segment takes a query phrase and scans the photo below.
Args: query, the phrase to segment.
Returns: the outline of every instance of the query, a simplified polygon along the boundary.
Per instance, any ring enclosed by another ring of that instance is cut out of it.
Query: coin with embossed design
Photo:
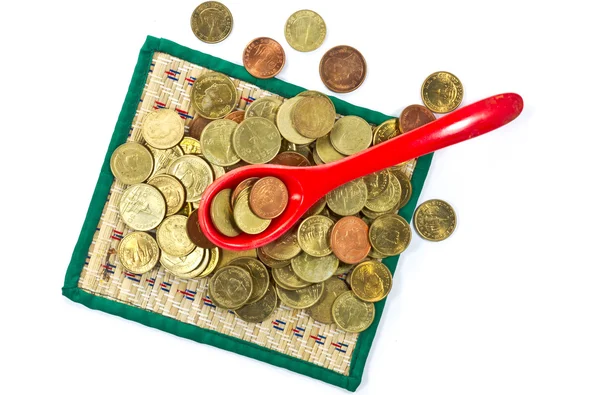
[[[272,268],[273,281],[277,284],[285,289],[293,290],[303,288],[311,284],[310,282],[303,280],[295,274],[290,264],[282,267]]]
[[[231,189],[223,189],[216,194],[211,202],[210,211],[211,221],[220,233],[229,237],[234,237],[240,234],[240,230],[234,221],[233,212],[230,202],[231,194]]]
[[[212,1],[208,1],[201,4],[193,11],[190,22],[192,31],[197,38],[202,41],[208,43],[217,43],[222,41],[232,32],[233,19],[232,15],[228,8],[220,2]]]
[[[285,63],[285,53],[282,46],[276,41],[267,37],[260,37],[251,41],[246,47],[243,54],[243,64],[247,71],[253,76],[257,78],[264,79],[273,77],[281,71]]]
[[[270,257],[264,253],[262,247],[256,249],[258,259],[270,268],[278,268],[287,266],[291,264],[291,259],[281,260],[277,260]]]
[[[332,277],[324,282],[324,293],[320,300],[314,305],[306,309],[306,313],[315,320],[325,324],[329,324],[334,323],[332,312],[332,307],[334,302],[339,295],[349,290],[348,287],[344,281],[335,277]]]
[[[186,154],[198,154],[198,155],[202,153],[201,148],[200,141],[192,137],[187,136],[183,138],[183,139],[179,144],[179,145],[182,149],[185,155]]]
[[[186,201],[185,198],[185,189],[182,183],[176,178],[167,174],[160,174],[151,178],[147,183],[157,188],[162,194],[166,203],[166,216],[174,215],[182,208]]]
[[[220,119],[212,122],[206,126],[202,134],[200,141],[202,153],[207,160],[213,164],[220,166],[230,166],[235,164],[240,161],[240,157],[236,153],[233,148],[232,141],[232,136],[238,125],[235,121],[224,119]]]
[[[332,48],[325,53],[320,61],[319,70],[321,79],[327,88],[335,92],[342,93],[350,92],[358,88],[363,82],[366,76],[367,68],[365,59],[359,51],[352,47],[345,45],[341,45]]]
[[[351,274],[349,282],[352,289],[356,296],[365,301],[370,302],[376,302],[381,300],[389,294],[392,286],[392,275],[389,269],[381,262],[373,260],[369,260],[358,264]]]
[[[111,170],[116,179],[124,184],[130,185],[140,183],[144,181],[151,175],[154,166],[152,156],[149,150],[141,144],[134,142],[126,142],[116,148],[111,156],[110,163]]]
[[[292,111],[297,103],[303,98],[301,97],[294,97],[285,101],[280,107],[276,115],[276,123],[280,133],[283,138],[288,141],[295,144],[311,144],[315,139],[313,138],[308,138],[299,133],[295,128],[292,121]]]
[[[318,14],[311,10],[299,10],[291,15],[286,22],[284,32],[286,40],[291,47],[299,51],[304,52],[312,51],[321,46],[325,38],[327,29],[323,18]]]
[[[422,100],[427,108],[436,113],[447,113],[456,109],[461,104],[463,97],[463,88],[462,84],[458,78],[449,72],[440,71],[434,73],[427,77],[422,86],[421,91]]]
[[[184,122],[176,111],[169,109],[159,109],[146,114],[142,122],[142,135],[147,144],[158,149],[165,149],[173,147],[179,143],[184,138]]]
[[[126,225],[135,230],[144,231],[150,230],[158,226],[166,215],[166,204],[163,196],[159,190],[152,186],[147,184],[136,184],[128,187],[123,193],[119,202],[119,211],[121,218]]]
[[[253,303],[248,303],[242,307],[235,310],[235,313],[238,317],[246,322],[257,323],[265,321],[274,311],[277,306],[278,299],[274,285],[269,285],[267,292],[262,298]]]
[[[298,242],[302,250],[308,254],[316,257],[320,257],[328,255],[332,252],[330,245],[330,231],[334,224],[334,221],[327,217],[320,215],[316,215],[307,218],[303,221],[298,228]]]
[[[181,257],[187,255],[197,248],[187,235],[186,229],[187,217],[180,215],[172,215],[174,216],[167,217],[159,226],[156,233],[156,238],[160,249],[169,255],[176,257]]]
[[[320,96],[306,96],[301,98],[294,106],[291,113],[293,126],[301,135],[311,139],[315,139],[324,136],[331,131],[334,126],[336,116],[335,109],[328,98]]]
[[[220,258],[223,250],[217,247],[215,247],[210,249],[210,259],[205,270],[200,273],[197,277],[202,278],[207,276],[213,273],[216,269],[220,261]]]
[[[401,195],[399,204],[398,209],[402,208],[408,203],[412,195],[412,185],[410,179],[406,175],[403,170],[401,165],[396,165],[398,166],[393,166],[389,168],[390,173],[399,181],[401,188]]]
[[[335,213],[342,216],[353,215],[359,212],[365,205],[367,201],[368,191],[364,179],[360,178],[342,185],[327,194],[326,198],[328,207]]]
[[[373,146],[383,142],[400,135],[399,124],[398,119],[390,119],[385,121],[378,126],[373,133]]]
[[[284,211],[287,206],[288,200],[288,192],[284,183],[276,177],[269,177],[271,176],[261,178],[253,185],[250,191],[249,201],[251,210],[258,216],[265,219],[272,219],[277,217]]]
[[[386,256],[396,255],[406,250],[411,240],[411,231],[410,226],[406,220],[398,215],[390,213],[382,215],[374,220],[369,228],[369,240],[374,250]]]
[[[174,176],[182,182],[186,190],[186,201],[191,202],[198,201],[204,191],[213,180],[213,173],[208,163],[200,157],[195,155],[185,155],[176,159],[169,165],[168,172],[169,174]]]
[[[274,164],[278,165],[298,167],[310,166],[309,160],[303,155],[297,152],[293,151],[285,151],[279,153],[274,159],[269,162],[270,164]]]
[[[388,170],[384,168],[384,170],[377,172],[373,173],[363,177],[363,181],[364,180],[367,187],[368,199],[372,199],[378,196],[384,192],[387,188],[390,182],[390,178],[391,176]]]
[[[271,219],[264,219],[259,217],[253,213],[250,207],[250,201],[249,197],[250,193],[249,189],[245,189],[240,194],[237,199],[233,208],[233,216],[235,223],[240,230],[248,234],[257,234],[263,232],[268,227],[271,222]]]
[[[422,203],[416,210],[414,216],[414,223],[417,233],[426,240],[435,241],[440,241],[449,237],[453,232],[456,227],[456,215],[453,209],[447,202],[437,199],[433,199]]]
[[[198,77],[192,86],[191,103],[199,114],[206,119],[216,119],[221,118],[228,114],[235,109],[238,99],[236,87],[229,77],[223,74],[216,72],[206,72]]]
[[[231,261],[229,265],[236,266],[246,269],[250,273],[252,280],[252,292],[251,296],[246,303],[254,303],[264,296],[269,286],[269,273],[263,263],[254,258],[248,257],[241,257]]]
[[[273,159],[278,153],[281,143],[281,138],[278,130],[274,123],[265,118],[255,117],[247,118],[238,125],[233,134],[233,148],[236,154],[245,162],[253,164],[266,163]]]
[[[372,324],[375,314],[375,308],[373,302],[366,302],[360,299],[350,290],[339,295],[334,302],[332,308],[332,313],[335,323],[343,330],[347,332],[354,333],[362,332]]]
[[[233,191],[231,195],[231,205],[234,206],[238,196],[244,190],[252,187],[259,179],[259,177],[253,177],[246,179],[239,183]]]
[[[176,275],[188,273],[199,267],[205,257],[205,249],[197,247],[189,254],[181,257],[171,256],[163,252],[160,258],[160,262],[166,270]]]
[[[274,123],[278,109],[282,105],[283,101],[277,97],[271,96],[267,96],[256,99],[246,108],[245,118],[256,117],[260,117],[265,118],[269,120]]]
[[[342,154],[347,155],[351,155],[367,149],[371,145],[373,132],[371,126],[363,119],[359,117],[350,115],[341,118],[335,123],[331,131],[330,136],[331,143],[336,150]]]
[[[144,232],[132,232],[125,236],[119,243],[117,251],[120,263],[130,272],[138,274],[142,274],[148,272],[155,266],[159,259],[160,253],[157,243],[152,236]]]
[[[324,288],[323,282],[319,282],[300,289],[294,290],[288,290],[276,284],[276,290],[280,300],[281,300],[282,304],[295,309],[304,309],[312,306],[317,303],[323,294]]]
[[[227,266],[218,270],[209,281],[209,295],[213,302],[219,307],[234,310],[243,306],[250,298],[252,294],[252,279],[250,274],[247,270],[237,266]]]
[[[364,221],[357,217],[351,216],[347,216],[339,220],[332,229],[331,234],[331,247],[334,254],[343,262],[353,264],[360,262],[367,256],[371,248],[368,236],[368,226]]]
[[[428,123],[437,120],[435,116],[429,109],[424,106],[420,105],[410,105],[403,110],[399,118],[399,127],[401,132],[405,133],[422,126]]]
[[[385,189],[378,195],[374,197],[368,198],[365,204],[365,207],[370,210],[377,212],[381,212],[390,210],[394,208],[397,203],[401,200],[402,194],[401,185],[398,179],[390,173],[389,179],[389,183]]]
[[[184,279],[189,279],[200,278],[207,269],[210,262],[212,261],[213,257],[210,249],[204,249],[202,258],[199,264],[195,268],[188,272],[180,272],[176,273],[177,277]],[[192,253],[187,256],[188,257],[193,255],[196,251],[195,249]]]
[[[153,156],[154,166],[152,173],[150,177],[151,178],[158,174],[165,174],[170,164],[178,158],[184,155],[182,148],[178,145],[167,149],[157,149],[148,145],[146,146]]]
[[[330,139],[330,135],[328,134],[317,139],[315,146],[315,151],[319,158],[325,163],[329,163],[345,158],[345,156],[337,151],[332,144]]]
[[[290,259],[299,254],[301,250],[298,240],[296,227],[293,227],[276,240],[270,243],[265,245],[261,248],[265,255],[277,260],[285,260]]]
[[[297,276],[306,281],[313,283],[323,282],[332,276],[339,264],[339,260],[335,255],[331,254],[321,257],[314,257],[304,252],[291,259],[291,265],[292,269]]]

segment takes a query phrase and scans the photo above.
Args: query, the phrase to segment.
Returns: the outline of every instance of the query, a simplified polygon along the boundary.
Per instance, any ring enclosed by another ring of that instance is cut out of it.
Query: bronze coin
[[[352,216],[346,216],[339,220],[333,227],[331,233],[331,247],[333,252],[342,262],[352,264],[361,262],[368,254],[371,248],[368,236],[368,225],[360,218]]]
[[[359,51],[352,47],[343,45],[332,48],[325,53],[320,62],[319,71],[322,82],[332,91],[340,93],[345,93],[353,91],[359,87],[363,82],[366,76],[367,68],[365,59]]]
[[[286,151],[280,153],[272,160],[271,160],[270,164],[274,164],[278,165],[299,167],[306,166],[310,166],[310,163],[306,157],[299,153],[294,151]]]
[[[199,225],[198,220],[198,213],[195,209],[190,215],[187,220],[186,227],[187,234],[191,241],[197,246],[203,248],[214,248],[215,246],[203,233]]]
[[[282,46],[276,41],[270,38],[264,37],[259,37],[250,42],[246,47],[243,54],[243,64],[247,71],[253,76],[257,78],[264,79],[273,77],[281,71],[285,63],[285,54]]]
[[[245,111],[241,110],[237,111],[235,111],[230,113],[223,118],[227,119],[232,120],[239,124],[240,122],[244,120],[245,116]]]
[[[250,209],[258,216],[265,219],[270,219],[275,218],[283,212],[287,206],[288,200],[288,192],[284,183],[276,177],[263,177],[257,181],[252,187],[250,193]]]
[[[422,126],[428,123],[436,120],[435,115],[428,109],[424,106],[420,105],[410,105],[403,110],[399,118],[399,126],[401,133],[405,133]]]
[[[207,119],[200,116],[201,115],[196,115],[193,120],[189,127],[189,136],[194,138],[200,141],[200,137],[206,125],[212,121],[212,120]]]
[[[255,182],[259,180],[259,177],[252,177],[242,181],[241,183],[237,185],[235,189],[233,191],[231,197],[231,205],[234,206],[237,199],[237,198],[241,192],[247,188],[251,188],[253,186]]]

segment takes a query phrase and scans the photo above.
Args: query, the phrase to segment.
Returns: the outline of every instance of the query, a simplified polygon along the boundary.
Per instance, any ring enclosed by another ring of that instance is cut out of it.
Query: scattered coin
[[[133,232],[126,235],[120,242],[117,251],[120,263],[130,272],[138,274],[142,274],[149,271],[155,266],[158,261],[160,253],[157,243],[152,236],[144,232]]]
[[[194,35],[200,40],[207,43],[217,43],[223,41],[231,33],[233,22],[232,14],[226,6],[219,2],[213,1],[209,1],[201,4],[196,8],[192,14],[190,23]]]
[[[215,272],[209,283],[209,294],[214,304],[222,308],[234,310],[240,308],[249,300],[252,294],[252,280],[251,276],[247,270],[236,266],[226,266]]]
[[[402,133],[405,133],[422,126],[428,123],[437,120],[435,116],[430,110],[425,107],[421,105],[410,105],[403,110],[399,118],[399,126]]]
[[[160,109],[147,113],[142,122],[142,135],[147,144],[158,149],[167,149],[175,146],[184,138],[184,122],[176,111],[169,109]]]
[[[391,214],[385,214],[375,219],[369,228],[369,240],[374,250],[381,254],[388,256],[396,255],[401,253],[409,246],[411,239],[411,230],[407,221],[398,215],[389,213]]]
[[[113,174],[121,183],[128,185],[140,183],[144,182],[152,173],[154,165],[152,155],[149,150],[139,143],[133,142],[126,142],[116,148],[111,156],[110,163],[110,167]]]
[[[360,299],[350,290],[339,295],[334,302],[332,308],[332,315],[335,322],[341,329],[347,332],[354,333],[361,332],[368,328],[373,322],[375,314],[375,308],[373,303],[364,301]]]
[[[368,236],[368,227],[366,223],[358,217],[350,216],[346,216],[339,220],[333,227],[331,233],[331,247],[335,256],[343,262],[353,264],[360,262],[367,256],[371,248]]]
[[[162,194],[166,203],[166,216],[174,215],[181,210],[186,201],[185,198],[185,190],[183,184],[176,178],[167,174],[160,174],[153,177],[148,181],[148,185],[151,185],[158,189]]]
[[[452,207],[444,201],[437,199],[432,199],[421,204],[416,210],[414,214],[414,223],[417,233],[424,239],[432,241],[440,241],[449,237],[453,232],[456,227],[456,215]]]
[[[325,53],[322,58],[319,67],[319,71],[321,79],[325,86],[332,91],[340,93],[346,93],[356,90],[363,82],[366,76],[367,67],[365,59],[359,51],[349,46],[341,45],[332,48]]]
[[[147,184],[136,184],[128,187],[123,193],[119,202],[119,211],[121,218],[126,225],[135,230],[142,231],[147,231],[156,228],[163,220],[166,214],[166,204],[163,196],[159,190],[152,186]]]
[[[278,217],[286,208],[288,201],[288,194],[286,186],[282,181],[275,177],[263,177],[257,181],[251,188],[249,197],[250,209],[259,217],[265,219],[272,219]]]
[[[254,77],[264,79],[273,77],[281,71],[285,63],[285,54],[281,45],[276,41],[270,38],[264,37],[260,37],[251,41],[246,47],[243,54],[243,64],[247,71]]]
[[[447,113],[456,109],[461,104],[463,97],[463,86],[459,79],[451,73],[441,71],[434,73],[427,77],[422,86],[421,91],[422,100],[427,108],[432,111],[438,113]]]
[[[198,77],[192,86],[191,101],[192,104],[200,116],[210,120],[221,118],[228,114],[235,109],[238,99],[236,88],[230,78],[223,74],[216,72],[206,72]]]
[[[286,40],[291,47],[299,51],[304,52],[312,51],[320,47],[324,40],[326,35],[326,26],[324,21],[320,15],[313,11],[309,10],[301,10],[292,14],[288,19],[286,23],[284,32]]]
[[[381,300],[389,294],[392,286],[392,275],[389,269],[382,262],[371,260],[359,263],[350,275],[350,285],[355,295],[359,298],[367,302],[376,302]]]
[[[332,277],[324,282],[324,290],[323,295],[317,303],[306,310],[307,314],[315,320],[325,324],[329,324],[334,323],[332,312],[333,303],[339,295],[349,290],[348,287],[344,281],[335,277]]]

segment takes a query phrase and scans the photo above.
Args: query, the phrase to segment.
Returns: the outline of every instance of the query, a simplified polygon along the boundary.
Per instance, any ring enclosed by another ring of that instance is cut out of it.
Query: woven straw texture
[[[215,331],[306,361],[344,375],[349,375],[353,352],[359,335],[347,333],[337,328],[335,324],[325,325],[315,321],[302,311],[280,306],[268,320],[259,324],[247,323],[238,318],[230,311],[215,307],[208,294],[208,279],[182,280],[168,273],[159,265],[146,274],[140,275],[127,272],[119,262],[116,252],[119,241],[132,230],[125,226],[118,213],[118,203],[125,186],[115,180],[112,185],[78,282],[78,287],[86,292],[175,319],[179,321]],[[146,114],[158,108],[168,108],[177,111],[185,121],[186,132],[195,115],[190,99],[192,84],[197,77],[209,70],[165,53],[155,52],[144,89],[131,127],[128,140],[142,142],[141,122]],[[247,82],[232,78],[240,96],[238,107],[242,110],[255,99],[273,94]],[[416,162],[412,161],[405,169],[407,176],[411,176]]]

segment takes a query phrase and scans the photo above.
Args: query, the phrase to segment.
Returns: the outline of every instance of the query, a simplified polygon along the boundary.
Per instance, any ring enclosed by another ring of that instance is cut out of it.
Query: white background
[[[333,45],[350,44],[362,52],[368,64],[368,78],[358,90],[339,98],[395,116],[408,104],[420,102],[420,84],[431,71],[448,70],[460,77],[465,89],[464,105],[500,92],[513,91],[522,94],[526,109],[516,121],[498,131],[437,153],[420,201],[438,197],[454,205],[460,223],[451,239],[436,244],[415,237],[408,251],[403,254],[359,391],[363,394],[600,394],[600,290],[598,161],[599,25],[594,2],[478,1],[225,1],[234,16],[233,33],[224,42],[211,46],[195,39],[188,20],[198,1],[117,1],[99,2],[54,0],[41,2],[1,1],[0,10],[1,64],[0,104],[2,139],[2,265],[0,347],[2,393],[130,394],[225,393],[345,394],[344,390],[264,363],[187,340],[75,304],[62,297],[60,290],[137,57],[147,34],[166,38],[239,64],[245,43],[258,36],[271,36],[286,49],[287,62],[280,78],[310,89],[325,90],[317,71],[321,55]],[[284,22],[291,13],[306,7],[321,13],[329,28],[324,45],[313,53],[300,53],[290,48],[283,36]]]

